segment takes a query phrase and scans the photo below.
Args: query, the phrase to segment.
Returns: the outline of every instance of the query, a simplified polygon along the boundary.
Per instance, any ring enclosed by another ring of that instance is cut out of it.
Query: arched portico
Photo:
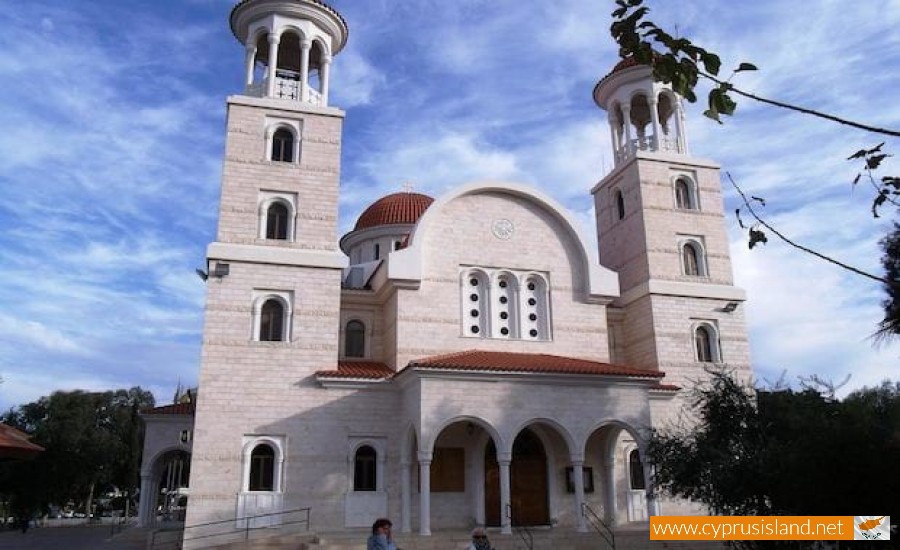
[[[634,521],[643,521],[655,513],[655,503],[649,464],[644,458],[646,449],[646,440],[642,431],[627,423],[616,420],[609,420],[600,423],[591,430],[584,446],[585,463],[596,470],[599,480],[599,491],[585,499],[585,503],[597,514],[603,517],[609,526]],[[632,451],[636,451],[640,460],[632,464]],[[639,471],[631,472],[633,467],[639,468]]]
[[[141,526],[151,526],[156,524],[159,517],[164,521],[184,521],[184,511],[187,503],[190,472],[190,453],[182,448],[173,446],[160,451],[150,460],[144,462],[146,468],[141,470],[141,486],[139,510],[139,522]]]

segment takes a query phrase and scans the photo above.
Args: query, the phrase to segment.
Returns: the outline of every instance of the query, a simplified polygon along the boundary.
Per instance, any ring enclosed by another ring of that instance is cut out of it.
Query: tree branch
[[[889,136],[900,137],[900,131],[876,127],[856,122],[825,113],[762,97],[739,89],[730,84],[702,71],[698,71],[699,75],[712,81],[719,85],[726,85],[729,91],[747,98],[771,105],[822,118],[845,125],[875,133],[883,134]]]
[[[797,243],[790,239],[766,222],[756,213],[747,197],[742,190],[736,183],[729,172],[724,172],[732,185],[739,193],[748,211],[758,223],[767,229],[787,244],[795,248],[854,273],[888,285],[892,284],[887,279],[879,277],[834,259]]]

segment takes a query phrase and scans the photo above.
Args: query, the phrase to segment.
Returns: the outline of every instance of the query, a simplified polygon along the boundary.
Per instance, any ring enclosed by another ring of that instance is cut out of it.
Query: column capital
[[[307,50],[311,49],[312,41],[308,39],[305,39],[300,42],[301,49],[303,50]]]
[[[280,43],[280,36],[273,33],[269,33],[267,38],[269,45],[274,44],[276,45]]]
[[[498,453],[497,456],[497,460],[498,464],[510,464],[512,459],[512,454],[510,453]]]
[[[575,455],[573,454],[570,459],[571,464],[573,467],[576,466],[583,466],[584,462],[584,456],[580,454]]]
[[[430,463],[432,460],[432,452],[428,451],[417,451],[417,458],[420,463],[425,462]]]
[[[321,63],[324,64],[330,64],[332,60],[332,55],[327,53],[323,53],[320,58]]]

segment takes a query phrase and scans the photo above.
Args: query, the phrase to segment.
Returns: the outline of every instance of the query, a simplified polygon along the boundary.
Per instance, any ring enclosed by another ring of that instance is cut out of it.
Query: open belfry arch
[[[207,252],[209,268],[202,360],[191,455],[187,528],[233,520],[303,508],[313,509],[314,530],[337,531],[369,527],[377,517],[391,517],[400,531],[429,536],[435,530],[486,524],[507,535],[516,525],[544,525],[575,532],[587,530],[586,508],[613,524],[645,520],[649,514],[690,510],[687,504],[656,499],[649,463],[643,459],[649,429],[676,417],[684,388],[715,362],[750,370],[741,290],[733,286],[717,165],[689,154],[680,97],[652,80],[649,68],[626,60],[596,86],[593,99],[607,111],[616,164],[591,191],[596,209],[599,255],[565,208],[539,189],[511,181],[465,182],[437,199],[409,190],[373,199],[349,232],[337,238],[343,111],[331,103],[329,81],[349,34],[341,14],[319,0],[242,0],[231,12],[231,28],[244,49],[245,90],[228,98],[227,134],[217,235]]]

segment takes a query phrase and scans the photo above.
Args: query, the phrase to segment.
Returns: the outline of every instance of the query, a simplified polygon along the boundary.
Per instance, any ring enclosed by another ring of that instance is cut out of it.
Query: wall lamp
[[[740,304],[739,303],[739,302],[734,301],[730,301],[723,307],[718,310],[725,313],[731,313],[735,311]]]
[[[218,278],[220,279],[228,275],[230,271],[230,264],[224,263],[216,262],[211,270],[208,267],[206,271],[199,268],[195,269],[195,273],[205,282],[210,277]]]

